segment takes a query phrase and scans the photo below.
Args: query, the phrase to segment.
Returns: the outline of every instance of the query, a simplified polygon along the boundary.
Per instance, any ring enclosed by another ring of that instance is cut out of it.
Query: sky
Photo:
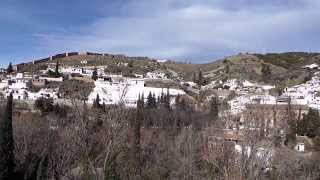
[[[45,57],[58,53],[73,51],[89,51],[129,55],[130,56],[148,56],[153,58],[178,60],[186,62],[201,63],[211,61],[241,52],[257,53],[298,51],[315,52],[320,52],[320,0],[314,0],[89,0],[0,0],[0,64],[17,63]]]

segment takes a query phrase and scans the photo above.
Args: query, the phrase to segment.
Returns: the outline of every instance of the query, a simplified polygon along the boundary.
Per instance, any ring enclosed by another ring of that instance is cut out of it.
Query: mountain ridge
[[[93,65],[91,66],[107,65],[114,68],[121,63],[130,64],[131,67],[119,69],[119,71],[125,71],[125,73],[144,73],[148,71],[163,70],[174,71],[182,78],[186,80],[192,80],[195,73],[201,71],[208,81],[217,80],[222,80],[234,78],[239,79],[245,79],[260,82],[275,84],[294,84],[302,82],[308,75],[309,77],[310,70],[302,69],[303,66],[313,63],[320,63],[320,53],[295,52],[273,53],[260,54],[256,53],[239,53],[239,54],[226,57],[207,63],[200,64],[196,63],[187,63],[169,60],[164,62],[163,61],[159,62],[155,59],[147,57],[131,57],[124,55],[103,53],[83,52],[68,52],[54,55],[46,58],[35,60],[31,62],[21,63],[16,65],[18,71],[36,71],[45,68],[45,64],[58,62],[64,65],[68,65],[72,66],[77,65]],[[270,73],[268,78],[262,77],[267,75],[262,73],[263,66],[270,68]],[[84,64],[81,62],[87,62]]]

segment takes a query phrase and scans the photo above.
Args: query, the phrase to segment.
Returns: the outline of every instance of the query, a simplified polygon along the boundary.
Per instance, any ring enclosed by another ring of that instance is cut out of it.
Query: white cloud
[[[225,1],[217,0],[209,2],[204,0],[198,1],[181,1],[165,0],[160,2],[151,0],[149,1],[135,1],[124,6],[123,10],[129,11],[127,16],[111,17],[107,17],[99,19],[83,27],[80,27],[78,32],[72,32],[61,34],[45,35],[43,34],[37,35],[42,46],[49,51],[80,50],[86,50],[107,52],[156,57],[161,58],[171,58],[201,60],[208,60],[217,56],[228,55],[241,51],[260,52],[264,49],[272,51],[308,50],[306,49],[319,50],[320,46],[313,42],[319,42],[320,38],[311,33],[319,31],[320,25],[317,20],[320,16],[320,3],[310,0],[304,1],[303,6],[299,7],[293,7],[284,5],[279,7],[269,5],[259,6],[249,6],[244,3],[235,10],[226,6]]]

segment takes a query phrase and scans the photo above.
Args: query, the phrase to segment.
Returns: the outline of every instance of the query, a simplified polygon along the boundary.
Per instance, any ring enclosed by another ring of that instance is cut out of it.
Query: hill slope
[[[253,54],[241,54],[228,57],[205,64],[195,64],[170,61],[160,63],[153,59],[146,57],[129,57],[122,55],[118,55],[91,53],[79,54],[81,53],[68,53],[60,54],[43,59],[35,61],[31,63],[23,63],[18,65],[20,71],[36,71],[40,69],[45,69],[47,64],[58,62],[63,65],[84,65],[80,63],[85,60],[89,66],[107,65],[109,73],[120,73],[127,74],[138,73],[140,74],[156,70],[165,70],[169,72],[177,74],[182,78],[186,80],[193,80],[194,74],[200,71],[209,81],[216,80],[222,80],[235,78],[240,79],[245,79],[260,82],[275,84],[282,84],[291,85],[303,82],[310,74],[310,70],[302,69],[301,67],[309,64],[316,63],[320,64],[320,53],[291,52],[285,53]],[[263,73],[262,71],[263,67],[267,67],[269,71]]]

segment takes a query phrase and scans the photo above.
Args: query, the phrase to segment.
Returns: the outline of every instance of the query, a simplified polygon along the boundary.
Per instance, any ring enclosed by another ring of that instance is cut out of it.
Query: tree
[[[130,62],[129,60],[128,67],[132,68],[133,66],[133,61],[131,60]]]
[[[141,177],[141,146],[140,148],[141,142],[140,143],[141,136],[140,132],[141,126],[141,122],[143,122],[144,118],[143,116],[144,112],[143,113],[144,105],[144,97],[139,95],[139,98],[137,102],[136,116],[133,120],[132,127],[133,132],[133,136],[131,148],[132,165],[134,173],[134,179],[140,179]]]
[[[8,97],[6,109],[4,113],[4,115],[2,119],[1,118],[2,122],[0,122],[0,178],[1,180],[10,179],[14,179],[14,170],[15,166],[14,159],[14,142],[13,135],[12,120],[13,102],[13,98],[11,93],[9,97]]]
[[[225,66],[225,73],[228,74],[230,73],[230,66],[231,65],[227,64]]]
[[[100,108],[100,99],[99,94],[97,94],[96,98],[93,103],[93,107],[96,108]]]
[[[42,114],[49,113],[47,112],[52,112],[54,109],[54,103],[52,98],[47,98],[41,97],[37,99],[34,104],[35,109],[36,109],[40,110]]]
[[[59,72],[59,63],[57,59],[55,69],[55,77],[57,78],[61,76],[61,74]]]
[[[197,83],[196,72],[194,72],[193,75],[193,82],[196,83]]]
[[[164,106],[167,110],[171,110],[170,99],[170,92],[168,87],[166,95],[164,97]]]
[[[311,80],[312,78],[312,73],[310,72],[308,72],[308,75],[304,77],[304,83],[306,83],[306,82]]]
[[[50,77],[56,77],[55,71],[54,73],[50,68],[47,72],[47,75]]]
[[[14,70],[13,69],[12,63],[10,62],[7,68],[7,73],[11,74]]]
[[[152,95],[150,91],[148,97],[147,95],[147,100],[146,104],[147,108],[152,108]]]
[[[304,115],[301,121],[299,122],[298,123],[298,134],[302,135],[306,135],[309,137],[314,137],[318,135],[317,132],[317,131],[320,127],[320,116],[318,111],[314,109],[310,108],[307,115]]]
[[[200,86],[201,86],[203,82],[203,77],[202,72],[203,71],[199,70],[198,75],[198,81],[197,82],[199,83],[196,83]]]
[[[266,81],[264,82],[268,81],[269,77],[271,74],[271,70],[269,65],[264,63],[263,62],[261,71],[262,75],[263,81]]]
[[[37,178],[36,176],[37,180],[39,180],[48,179],[47,174],[48,174],[47,170],[48,172],[48,156],[46,155],[42,157],[38,165],[36,174]]]
[[[153,96],[152,101],[153,99],[152,104],[155,109],[157,106],[157,100],[154,92],[152,96],[152,98]]]
[[[95,82],[98,78],[97,68],[95,67],[92,73],[92,78]]]
[[[215,96],[211,98],[210,103],[210,110],[209,114],[210,112],[210,118],[211,116],[213,120],[216,120],[218,118],[219,108],[219,101],[217,97]]]
[[[149,94],[147,97],[146,107],[151,109],[152,108],[156,108],[156,101],[155,94],[152,95],[152,93],[150,91]]]
[[[288,125],[288,131],[286,135],[285,144],[285,145],[293,147],[296,143],[297,125],[296,121],[297,122],[295,114],[292,110],[291,103],[291,99],[289,99],[287,111],[286,117]]]

